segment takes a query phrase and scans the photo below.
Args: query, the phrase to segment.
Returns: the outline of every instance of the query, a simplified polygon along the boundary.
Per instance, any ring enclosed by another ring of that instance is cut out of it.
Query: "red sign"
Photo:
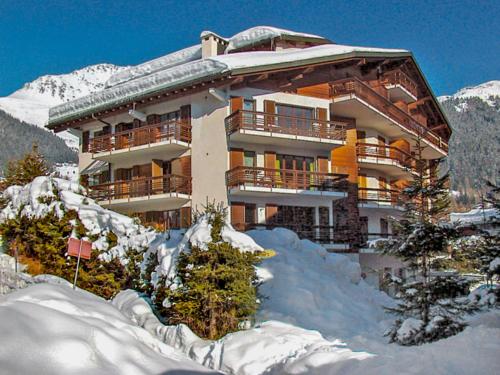
[[[87,241],[81,240],[74,238],[70,238],[68,244],[68,255],[78,257],[80,253],[80,257],[87,260],[91,258],[92,243]]]

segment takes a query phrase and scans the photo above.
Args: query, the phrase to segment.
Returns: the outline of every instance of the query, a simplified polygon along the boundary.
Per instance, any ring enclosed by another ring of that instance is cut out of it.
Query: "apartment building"
[[[189,226],[192,211],[210,201],[222,202],[229,207],[230,221],[236,229],[287,227],[297,232],[299,237],[322,243],[329,251],[343,252],[359,259],[365,273],[376,280],[382,272],[399,273],[404,265],[367,247],[367,241],[391,235],[390,217],[402,213],[398,196],[414,171],[414,148],[416,137],[422,137],[425,146],[424,155],[432,169],[435,159],[446,156],[451,129],[426,80],[410,51],[340,45],[319,36],[268,27],[255,27],[225,39],[212,32],[202,32],[199,44],[130,68],[113,76],[101,91],[51,109],[48,127],[56,132],[69,129],[81,139],[79,166],[94,199],[107,208],[139,217],[145,222],[161,228],[179,228]]]

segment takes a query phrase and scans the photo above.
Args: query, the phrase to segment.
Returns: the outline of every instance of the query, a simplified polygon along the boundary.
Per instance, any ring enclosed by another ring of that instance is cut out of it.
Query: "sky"
[[[500,78],[500,1],[461,0],[363,1],[302,1],[284,0],[266,1],[212,0],[154,1],[35,0],[0,0],[0,96],[6,96],[41,75],[67,73],[85,66],[104,62],[119,65],[134,65],[199,42],[199,35],[204,30],[211,30],[223,36],[230,36],[244,29],[259,25],[267,25],[321,35],[340,44],[407,49],[413,52],[436,95],[450,94],[465,86],[475,85]]]

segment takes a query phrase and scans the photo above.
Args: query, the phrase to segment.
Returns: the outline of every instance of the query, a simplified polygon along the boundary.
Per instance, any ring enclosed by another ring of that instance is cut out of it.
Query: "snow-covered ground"
[[[392,321],[382,307],[392,305],[393,300],[363,282],[359,265],[342,255],[328,253],[320,246],[306,240],[301,240],[291,231],[284,229],[250,231],[247,235],[235,231],[227,224],[222,231],[223,238],[244,251],[272,249],[275,255],[262,261],[257,270],[261,283],[262,302],[253,328],[228,335],[217,341],[202,340],[185,325],[166,326],[155,317],[146,301],[133,291],[122,291],[110,303],[81,290],[74,291],[67,281],[44,275],[31,278],[25,275],[12,275],[13,262],[6,255],[0,256],[0,285],[9,284],[0,290],[11,293],[0,297],[0,374],[32,374],[34,367],[39,374],[199,374],[204,368],[240,375],[279,374],[364,374],[441,374],[445,375],[476,374],[488,375],[500,373],[500,310],[484,312],[470,318],[470,326],[463,332],[447,339],[417,347],[403,347],[388,343],[383,334]],[[43,203],[39,198],[57,191],[58,203],[77,210],[81,219],[98,231],[113,225],[125,231],[123,237],[133,241],[146,241],[150,251],[157,251],[160,267],[155,271],[172,276],[178,254],[189,249],[189,242],[202,247],[210,239],[210,225],[202,218],[185,234],[175,231],[167,242],[159,235],[155,238],[140,232],[128,232],[137,224],[87,201],[85,205],[76,184],[56,179],[39,178],[32,185],[9,192],[16,199],[1,215],[22,211],[27,215],[43,215],[52,203]]]
[[[30,286],[0,298],[0,375],[27,374],[50,375],[65,374],[105,375],[118,374],[122,375],[161,374],[201,374],[213,372],[190,360],[173,348],[161,342],[122,314],[110,303],[92,294],[79,290],[74,291],[70,286],[43,283]]]

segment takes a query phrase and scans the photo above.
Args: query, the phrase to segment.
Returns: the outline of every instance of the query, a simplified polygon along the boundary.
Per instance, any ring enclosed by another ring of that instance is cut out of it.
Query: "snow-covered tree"
[[[437,273],[442,257],[449,257],[448,246],[457,233],[449,226],[443,225],[442,221],[446,214],[449,204],[448,175],[439,177],[434,162],[430,163],[423,158],[424,147],[419,137],[415,147],[416,173],[402,193],[404,212],[403,219],[393,222],[393,228],[396,235],[394,239],[386,241],[382,245],[384,252],[400,258],[416,271],[416,279],[402,284],[400,288],[397,307],[388,308],[389,312],[395,314],[397,318],[393,326],[387,333],[391,342],[396,342],[402,345],[416,345],[451,336],[463,330],[466,325],[462,318],[463,314],[472,310],[469,300],[461,297],[468,289],[466,280],[452,273]]]
[[[259,261],[259,254],[252,252],[245,252],[233,246],[222,238],[222,232],[226,222],[226,211],[223,207],[212,204],[208,204],[202,215],[208,219],[211,241],[207,243],[205,247],[192,245],[189,250],[181,253],[177,260],[175,277],[171,279],[161,278],[153,295],[157,311],[170,324],[185,323],[199,336],[211,339],[217,339],[227,334],[238,330],[252,318],[258,308],[255,264]],[[153,265],[157,261],[153,258]]]

